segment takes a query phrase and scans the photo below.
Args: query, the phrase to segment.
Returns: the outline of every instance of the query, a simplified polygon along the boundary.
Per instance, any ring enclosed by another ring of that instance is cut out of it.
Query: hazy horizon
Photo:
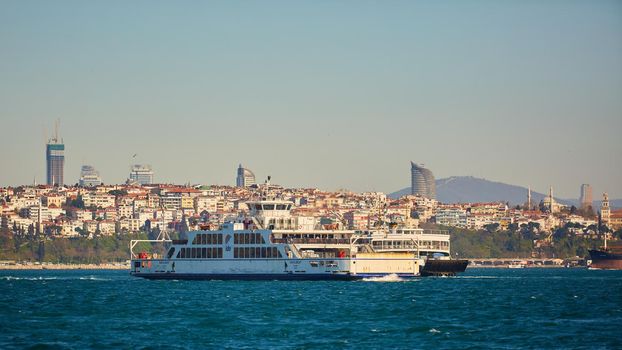
[[[613,198],[622,198],[622,140],[622,3],[617,1],[552,1],[338,2],[318,1],[218,2],[161,2],[3,1],[0,16],[0,118],[3,132],[0,138],[0,187],[45,182],[45,128],[51,136],[54,120],[61,118],[60,133],[66,145],[65,183],[77,183],[81,165],[93,165],[106,183],[123,183],[128,176],[131,163],[152,164],[156,182],[234,185],[239,162],[254,172],[259,183],[271,174],[275,183],[290,187],[393,192],[410,185],[410,160],[427,165],[437,179],[452,176],[473,176],[547,192],[552,185],[558,198],[578,198],[581,183],[592,184],[595,201],[606,191]]]

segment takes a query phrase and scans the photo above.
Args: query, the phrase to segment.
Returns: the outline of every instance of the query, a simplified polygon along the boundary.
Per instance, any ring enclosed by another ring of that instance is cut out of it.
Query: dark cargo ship
[[[428,259],[425,264],[421,271],[421,276],[453,276],[457,273],[461,273],[465,271],[469,262],[469,261],[464,259],[454,260],[442,260]]]
[[[599,269],[605,269],[622,270],[622,243],[616,243],[608,247],[606,245],[603,249],[597,250],[589,250],[590,258],[592,262],[589,266],[590,268]]]

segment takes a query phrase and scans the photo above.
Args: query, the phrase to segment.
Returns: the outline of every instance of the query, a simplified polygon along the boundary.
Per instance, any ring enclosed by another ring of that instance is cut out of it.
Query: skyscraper
[[[92,187],[101,185],[102,181],[98,171],[95,170],[95,168],[89,165],[83,165],[81,168],[81,174],[79,182],[79,185],[85,187]]]
[[[55,133],[53,138],[49,139],[46,145],[46,179],[48,185],[64,185],[64,153],[65,147],[62,139],[60,139],[58,135],[59,121],[55,121]]]
[[[252,185],[256,184],[256,181],[254,173],[248,169],[242,167],[241,163],[237,169],[236,186],[239,187],[248,187]]]
[[[411,161],[411,194],[416,195],[420,195],[427,198],[432,199],[436,199],[435,180],[433,173],[428,169],[424,168],[423,164],[418,165]]]
[[[587,184],[582,184],[581,187],[580,200],[580,204],[582,209],[587,209],[593,205],[592,189],[591,185]]]
[[[131,167],[131,171],[129,177],[130,181],[138,183],[142,185],[147,185],[153,183],[154,175],[151,165],[146,165],[136,164]]]

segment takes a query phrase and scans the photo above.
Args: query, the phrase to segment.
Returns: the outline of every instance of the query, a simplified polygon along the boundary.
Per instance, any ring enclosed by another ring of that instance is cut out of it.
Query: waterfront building
[[[47,185],[51,186],[64,184],[64,154],[65,146],[62,139],[59,138],[58,133],[59,122],[55,122],[55,134],[53,138],[49,139],[46,145],[46,175]]]
[[[430,170],[425,168],[422,164],[418,165],[411,161],[411,195],[419,195],[431,199],[436,199],[435,179],[433,174]]]
[[[248,187],[253,185],[256,184],[256,181],[254,173],[250,170],[242,167],[241,163],[237,170],[236,186],[239,187]]]
[[[153,184],[154,177],[154,173],[152,169],[151,165],[136,164],[131,167],[131,171],[129,177],[130,181],[137,183],[141,185],[146,185]]]
[[[581,186],[580,199],[580,204],[582,209],[587,209],[593,206],[592,188],[591,185],[587,184],[582,184]]]
[[[80,187],[93,187],[101,185],[102,181],[98,171],[96,171],[94,167],[89,165],[83,165],[81,168],[81,173],[79,183]]]

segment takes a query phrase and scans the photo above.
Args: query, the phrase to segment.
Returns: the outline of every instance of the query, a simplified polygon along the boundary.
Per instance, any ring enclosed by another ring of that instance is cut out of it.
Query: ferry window
[[[206,234],[205,240],[205,244],[212,244],[212,234]]]
[[[267,248],[266,251],[266,256],[267,258],[271,258],[273,257],[272,254],[272,248]]]
[[[217,248],[217,254],[218,252],[217,258],[221,258],[219,259],[223,258],[223,249],[221,248]]]
[[[261,250],[261,256],[262,258],[266,258],[267,257],[267,253],[266,250],[268,250],[264,247],[262,247]]]
[[[202,248],[202,254],[201,258],[207,258],[207,248]]]
[[[263,235],[259,234],[260,236],[260,242],[261,244],[265,244],[266,243],[264,238]]]
[[[286,205],[280,204],[276,206],[277,210],[284,210],[286,209]]]
[[[234,257],[234,258],[238,258],[238,249],[237,247],[233,249]]]
[[[198,240],[198,234],[197,237],[196,235],[191,243],[192,244],[198,244],[197,238]]]
[[[245,247],[244,249],[243,247],[243,252],[244,258],[250,258],[249,248]]]
[[[212,249],[214,248],[207,248],[206,253],[206,258],[212,258]]]
[[[175,248],[173,247],[171,247],[168,252],[167,257],[170,259],[172,256],[175,250]]]
[[[181,248],[180,252],[179,257],[183,259],[184,257],[185,259],[185,252],[186,248]]]
[[[248,234],[243,234],[243,242],[241,243],[246,244],[248,244],[250,239],[249,240]]]
[[[249,239],[250,239],[249,243],[252,244],[256,244],[256,240],[254,239],[256,238],[254,234],[249,234]]]
[[[264,209],[267,210],[274,210],[274,205],[272,204],[266,204],[265,206],[264,204]]]
[[[217,244],[222,244],[223,240],[223,236],[222,234],[218,234],[217,236],[218,240],[217,238]]]
[[[257,258],[261,258],[261,249],[258,247],[257,247],[253,250],[255,250],[255,257]]]
[[[287,205],[287,210],[290,210],[291,208],[291,204]]]

